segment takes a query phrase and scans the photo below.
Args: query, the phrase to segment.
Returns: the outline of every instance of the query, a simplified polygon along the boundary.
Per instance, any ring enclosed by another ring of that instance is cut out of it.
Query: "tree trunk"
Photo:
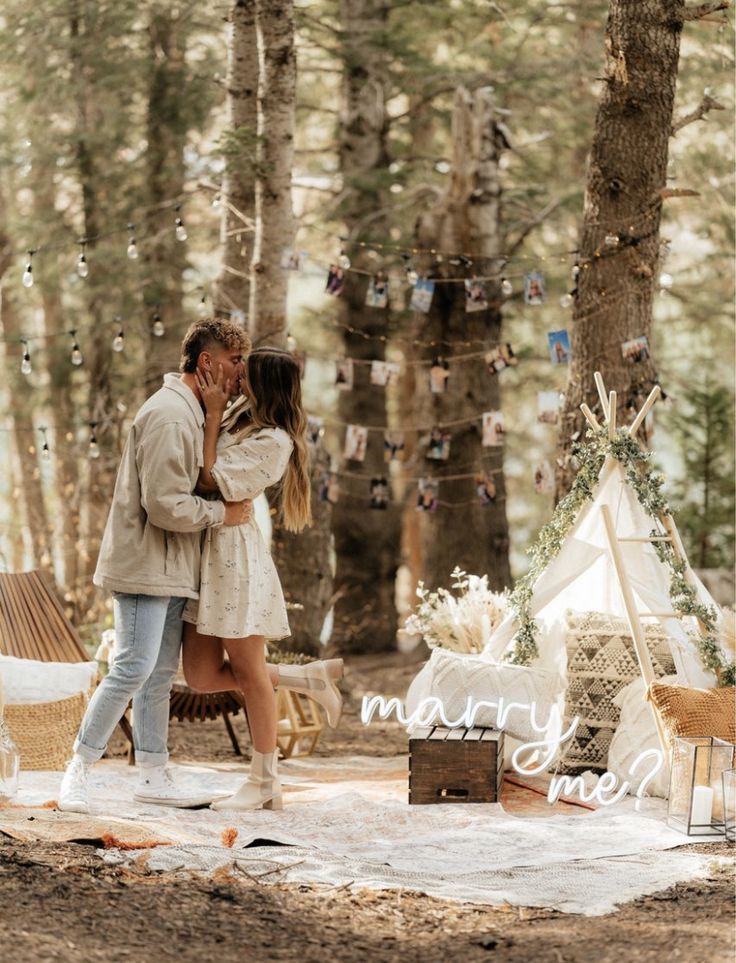
[[[349,248],[354,268],[373,271],[381,266],[354,242],[384,241],[388,230],[387,217],[389,202],[385,182],[389,160],[387,143],[388,117],[385,107],[389,85],[386,48],[388,5],[380,0],[341,0],[340,9],[344,66],[342,104],[339,125],[339,155],[344,188],[340,214],[353,245]],[[336,593],[334,636],[337,647],[344,652],[386,651],[395,646],[397,625],[395,582],[400,550],[401,510],[395,499],[382,511],[369,511],[369,478],[387,475],[381,431],[370,432],[365,459],[359,467],[359,477],[342,486],[344,493],[333,512],[336,560]],[[386,310],[366,306],[366,277],[349,271],[341,299],[341,320],[356,332],[345,330],[343,338],[344,355],[355,360],[384,359],[385,353]],[[369,426],[387,425],[385,388],[370,385],[370,365],[356,364],[352,391],[341,391],[337,413],[342,423]]]
[[[250,269],[253,245],[255,152],[257,140],[257,119],[258,49],[256,31],[256,0],[237,0],[232,4],[229,16],[228,47],[228,62],[226,82],[227,100],[227,126],[223,146],[225,165],[220,199],[221,209],[221,223],[220,232],[223,255],[221,270],[213,288],[213,302],[215,315],[236,318],[248,315],[250,291]]]
[[[601,370],[608,390],[617,391],[619,426],[631,420],[656,378],[651,356],[635,363],[624,359],[621,343],[651,333],[652,309],[660,252],[659,227],[671,132],[684,4],[679,0],[644,0],[637,4],[611,0],[606,33],[606,62],[604,87],[598,107],[588,172],[579,258],[580,268],[570,334],[571,358],[560,426],[557,494],[559,498],[569,490],[576,472],[571,456],[571,442],[585,432],[585,423],[578,406],[584,401],[600,415],[601,409],[593,379],[594,371]]]
[[[267,345],[285,348],[287,334],[286,309],[288,274],[282,267],[282,256],[294,243],[294,224],[291,193],[296,95],[296,57],[294,45],[294,10],[292,0],[259,1],[257,7],[258,65],[258,153],[255,186],[255,234],[250,293],[250,331],[254,346]],[[290,610],[291,648],[313,654],[318,651],[320,634],[332,598],[332,577],[330,567],[330,506],[318,500],[317,484],[326,466],[326,456],[318,442],[312,453],[312,494],[314,525],[298,536],[286,531],[274,515],[272,551],[286,599],[300,607]]]
[[[184,152],[188,127],[184,118],[186,89],[185,19],[162,7],[153,9],[149,25],[150,70],[147,111],[147,131],[148,207],[156,209],[145,227],[152,238],[141,247],[149,281],[144,298],[151,322],[149,349],[146,356],[145,391],[147,396],[160,388],[164,373],[178,370],[180,357],[181,323],[184,317],[182,277],[186,264],[186,243],[177,239],[174,228],[178,211],[163,203],[181,195],[184,187]],[[155,335],[154,325],[160,321],[164,334]],[[186,226],[186,212],[183,207],[179,212]]]
[[[296,85],[296,56],[294,42],[294,9],[292,0],[257,0],[257,24],[259,56],[258,109],[258,169],[255,187],[255,207],[256,219],[250,300],[251,333],[254,345],[267,344],[283,347],[286,342],[286,304],[288,275],[281,265],[283,253],[294,244],[294,224],[291,195],[291,180],[293,164]]]
[[[429,427],[454,422],[467,422],[445,430],[451,435],[449,459],[445,462],[427,462],[420,450],[417,462],[429,476],[439,480],[439,506],[435,512],[420,512],[424,581],[429,587],[448,586],[450,574],[455,565],[472,574],[488,574],[490,587],[501,589],[510,585],[509,542],[503,470],[503,447],[483,447],[481,443],[481,414],[486,411],[501,411],[499,374],[489,373],[483,356],[453,365],[452,354],[480,352],[499,341],[502,321],[500,284],[486,281],[487,309],[467,313],[463,283],[436,283],[430,312],[421,326],[422,341],[467,343],[469,347],[421,350],[427,362],[440,352],[451,365],[444,393],[430,393],[428,366],[417,369],[415,417],[418,423]],[[437,206],[418,220],[417,237],[419,247],[473,253],[471,268],[431,258],[426,265],[428,275],[436,277],[482,276],[496,274],[504,245],[501,224],[501,190],[499,160],[506,142],[497,127],[493,94],[488,87],[470,93],[461,87],[456,94],[453,116],[454,159],[448,190]],[[475,473],[488,472],[495,487],[495,499],[484,506],[477,495]]]

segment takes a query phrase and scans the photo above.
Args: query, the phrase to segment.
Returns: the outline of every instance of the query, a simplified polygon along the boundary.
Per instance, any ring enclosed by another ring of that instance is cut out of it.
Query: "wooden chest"
[[[488,728],[450,729],[439,727],[429,727],[414,731],[410,738],[409,785],[409,804],[451,803],[490,803],[499,801],[503,772],[504,741],[503,732]]]

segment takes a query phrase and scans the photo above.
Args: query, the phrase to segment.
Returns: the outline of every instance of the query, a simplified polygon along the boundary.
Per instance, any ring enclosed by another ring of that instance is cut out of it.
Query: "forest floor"
[[[0,835],[0,944],[3,958],[19,963],[149,960],[212,961],[219,963],[262,961],[409,963],[494,960],[515,963],[610,963],[624,958],[635,963],[668,960],[716,963],[734,960],[734,882],[731,874],[678,886],[628,904],[616,913],[598,917],[579,917],[548,910],[456,904],[407,891],[334,890],[327,894],[307,885],[261,885],[247,878],[147,876],[101,862],[93,845],[19,842]],[[406,735],[397,724],[376,722],[366,729],[358,718],[363,693],[402,694],[419,666],[411,655],[351,658],[345,686],[346,710],[338,730],[325,732],[318,750],[319,755],[399,755],[407,752]],[[170,739],[173,761],[232,760],[232,749],[221,720],[202,724],[173,723]],[[725,845],[699,848],[714,855],[728,853]],[[237,718],[235,727],[247,746],[244,720]],[[123,753],[123,742],[115,742],[113,753]]]

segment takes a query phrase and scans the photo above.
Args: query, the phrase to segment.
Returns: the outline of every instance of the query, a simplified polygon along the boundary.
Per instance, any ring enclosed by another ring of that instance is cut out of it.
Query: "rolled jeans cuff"
[[[135,759],[137,766],[145,768],[150,768],[164,766],[168,763],[169,756],[168,752],[149,752],[137,749],[135,751]]]

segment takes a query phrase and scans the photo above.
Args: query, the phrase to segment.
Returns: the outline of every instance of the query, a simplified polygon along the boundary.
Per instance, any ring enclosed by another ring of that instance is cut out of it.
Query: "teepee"
[[[556,555],[533,583],[529,613],[535,621],[539,666],[565,673],[565,616],[567,612],[600,612],[628,619],[644,684],[655,680],[650,658],[644,639],[643,623],[659,621],[667,633],[679,682],[690,686],[710,687],[716,683],[715,674],[704,666],[694,639],[702,629],[695,618],[675,612],[670,596],[671,569],[659,558],[654,545],[659,541],[671,545],[676,557],[686,563],[684,575],[699,603],[719,611],[712,597],[690,567],[672,516],[665,513],[654,521],[639,500],[622,462],[607,454],[591,499],[586,502]],[[616,392],[606,393],[600,372],[595,375],[605,422],[601,425],[586,404],[581,407],[592,429],[599,434],[605,429],[610,442],[616,438]],[[510,614],[498,627],[486,644],[485,655],[502,662],[512,650],[518,626],[516,614]],[[661,391],[656,385],[628,430],[629,437],[634,437]]]

